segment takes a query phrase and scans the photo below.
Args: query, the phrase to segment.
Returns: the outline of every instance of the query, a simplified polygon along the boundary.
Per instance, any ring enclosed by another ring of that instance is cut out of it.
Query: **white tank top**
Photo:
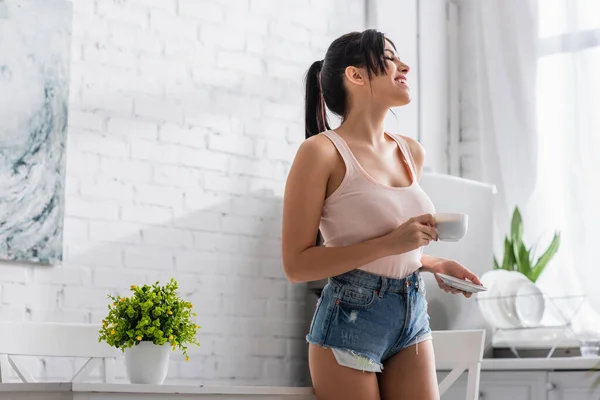
[[[388,134],[398,145],[404,162],[411,174],[411,185],[406,187],[391,187],[379,183],[365,171],[354,156],[346,142],[334,130],[321,133],[330,139],[343,159],[346,169],[345,175],[339,187],[325,201],[320,222],[320,229],[326,246],[348,246],[387,234],[412,217],[429,213],[435,213],[434,205],[419,185],[416,174],[416,168],[406,141],[402,137]],[[422,266],[420,259],[424,250],[420,248],[406,253],[381,258],[358,268],[371,273],[397,279],[405,278]]]

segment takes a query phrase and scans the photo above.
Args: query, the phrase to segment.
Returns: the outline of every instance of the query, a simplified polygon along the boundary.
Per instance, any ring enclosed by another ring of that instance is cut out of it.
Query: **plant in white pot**
[[[532,282],[536,282],[539,277],[549,262],[557,252],[560,245],[560,232],[555,232],[552,240],[549,246],[539,258],[534,263],[535,253],[535,248],[527,248],[523,241],[523,221],[518,207],[515,207],[512,218],[510,234],[505,237],[504,248],[504,256],[501,265],[494,256],[494,269],[502,269],[510,271],[517,271],[523,274]]]
[[[478,304],[483,315],[490,324],[498,328],[535,327],[539,326],[545,311],[545,298],[539,287],[535,283],[548,264],[557,252],[560,245],[560,234],[556,231],[548,248],[536,259],[535,248],[526,246],[523,240],[523,222],[519,208],[515,207],[512,217],[510,232],[504,239],[504,255],[500,263],[494,256],[494,270],[486,272],[481,278],[482,283],[488,287],[488,292],[480,294]]]
[[[160,287],[159,281],[152,285],[131,286],[132,296],[126,297],[107,295],[113,302],[108,305],[109,313],[102,322],[99,340],[124,351],[127,375],[132,383],[141,384],[162,384],[167,375],[169,364],[169,349],[175,350],[179,347],[188,362],[187,345],[199,345],[196,334],[199,327],[191,319],[197,315],[192,311],[192,303],[182,300],[176,293],[178,286],[176,280],[172,279],[165,285]]]

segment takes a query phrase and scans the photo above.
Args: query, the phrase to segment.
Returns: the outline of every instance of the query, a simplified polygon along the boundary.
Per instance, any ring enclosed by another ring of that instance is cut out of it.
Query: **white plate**
[[[439,273],[435,274],[443,281],[443,283],[447,285],[456,289],[461,290],[466,292],[475,293],[488,290],[483,286],[475,284],[469,281],[462,279]]]
[[[544,315],[545,307],[545,299],[540,289],[533,283],[529,282],[527,285],[523,285],[517,292],[515,300],[515,311],[523,327],[538,327]]]
[[[488,271],[480,277],[481,283],[488,288],[488,291],[477,294],[478,305],[483,316],[490,325],[495,327],[500,325],[504,322],[498,320],[499,313],[497,311],[498,305],[498,301],[495,297],[497,296],[497,283],[503,274],[508,273],[506,270],[497,269]]]
[[[508,271],[498,283],[499,295],[502,297],[499,300],[499,305],[505,319],[508,324],[502,327],[517,328],[522,326],[522,325],[517,314],[515,302],[517,294],[521,287],[529,285],[531,281],[521,273],[516,271]]]
[[[495,328],[509,328],[514,327],[513,322],[506,315],[502,302],[503,298],[502,291],[504,281],[509,280],[512,272],[500,269],[495,269],[484,273],[480,278],[483,284],[489,288],[488,291],[477,294],[479,306],[485,319]]]

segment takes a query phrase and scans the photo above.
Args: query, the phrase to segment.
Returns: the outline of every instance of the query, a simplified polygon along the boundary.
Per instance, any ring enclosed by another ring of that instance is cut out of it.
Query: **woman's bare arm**
[[[282,237],[282,256],[285,273],[291,282],[302,282],[318,280],[341,274],[362,266],[379,258],[392,254],[392,250],[385,236],[354,245],[341,247],[326,247],[314,246],[326,194],[327,185],[338,156],[336,149],[327,137],[319,135],[306,140],[300,147],[290,171],[286,185],[284,199]]]

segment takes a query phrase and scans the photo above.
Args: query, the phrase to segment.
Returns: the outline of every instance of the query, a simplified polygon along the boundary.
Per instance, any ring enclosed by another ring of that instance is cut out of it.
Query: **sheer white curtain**
[[[548,245],[554,230],[561,230],[561,249],[540,279],[539,284],[547,293],[559,295],[584,293],[589,300],[575,323],[576,330],[600,332],[600,291],[596,288],[600,280],[600,263],[597,251],[600,247],[600,0],[487,0],[477,2],[477,65],[483,178],[498,185],[498,196],[496,208],[496,239],[498,246],[509,227],[510,214],[515,205],[520,205],[524,217],[525,239],[529,245],[539,243],[538,256]]]
[[[497,243],[503,244],[502,238],[508,228],[511,214],[515,205],[524,206],[531,195],[537,176],[537,150],[535,110],[535,91],[537,60],[538,29],[537,0],[487,0],[476,2],[476,23],[475,38],[477,42],[477,69],[478,99],[481,154],[481,175],[483,179],[496,185],[498,190],[495,211]]]
[[[559,253],[540,283],[556,292],[582,292],[587,295],[589,302],[578,320],[580,330],[599,330],[600,292],[597,285],[600,280],[600,266],[598,254],[600,247],[600,2],[596,0],[539,0],[539,49],[537,89],[538,163],[538,179],[535,192],[531,202],[543,212],[543,224],[537,223],[538,227],[544,227],[548,230],[558,228],[562,233],[562,245]]]

